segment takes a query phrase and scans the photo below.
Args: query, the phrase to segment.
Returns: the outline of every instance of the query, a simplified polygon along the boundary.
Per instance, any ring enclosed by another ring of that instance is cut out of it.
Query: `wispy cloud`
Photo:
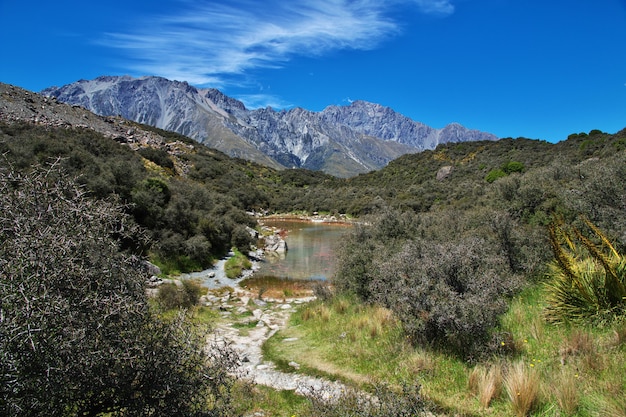
[[[165,16],[157,16],[145,21],[135,22],[133,29],[123,33],[107,34],[106,45],[125,51],[130,60],[129,69],[140,74],[152,74],[187,81],[193,84],[223,87],[233,83],[242,83],[254,68],[281,68],[294,55],[308,55],[319,56],[334,50],[351,49],[365,50],[375,48],[384,40],[399,33],[399,25],[386,14],[389,8],[398,4],[415,5],[421,12],[444,15],[452,13],[454,9],[449,0],[272,0],[260,3],[252,0],[236,0],[224,4],[213,1],[180,1],[181,8],[170,12]]]
[[[424,13],[433,14],[444,15],[448,15],[453,13],[455,9],[453,4],[448,0],[414,0],[417,5]]]
[[[252,109],[264,107],[271,107],[275,109],[284,109],[288,108],[293,107],[293,104],[285,101],[280,98],[273,95],[267,94],[244,94],[242,95],[238,95],[236,98],[245,104],[246,108]]]

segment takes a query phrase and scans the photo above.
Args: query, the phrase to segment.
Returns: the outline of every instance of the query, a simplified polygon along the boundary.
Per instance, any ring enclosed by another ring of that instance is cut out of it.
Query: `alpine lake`
[[[337,247],[342,236],[352,228],[351,224],[296,220],[272,219],[264,219],[262,224],[273,229],[282,231],[288,249],[286,253],[277,253],[267,252],[255,275],[260,276],[271,276],[282,279],[305,280],[330,280],[334,273]]]

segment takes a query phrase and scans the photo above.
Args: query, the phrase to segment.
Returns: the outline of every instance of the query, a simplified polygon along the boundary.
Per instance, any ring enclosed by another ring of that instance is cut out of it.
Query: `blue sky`
[[[453,121],[503,137],[525,137],[559,141],[571,133],[599,129],[613,134],[626,126],[626,0],[267,0],[263,1],[241,0],[110,0],[103,2],[68,0],[42,1],[0,0],[0,81],[36,91],[102,75],[157,75],[199,86],[215,87],[252,108],[270,106],[278,108],[302,107],[314,111],[359,99],[383,104],[415,120],[440,128]]]

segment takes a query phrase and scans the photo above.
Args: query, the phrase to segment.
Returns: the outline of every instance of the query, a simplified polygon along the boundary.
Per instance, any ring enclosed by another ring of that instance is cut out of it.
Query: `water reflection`
[[[331,279],[334,272],[335,262],[335,252],[338,242],[342,235],[348,231],[350,226],[328,223],[301,222],[295,221],[271,221],[267,220],[263,223],[268,226],[288,230],[286,238],[288,249],[287,254],[273,254],[268,251],[266,261],[262,263],[256,275],[271,275],[283,278],[300,279]]]

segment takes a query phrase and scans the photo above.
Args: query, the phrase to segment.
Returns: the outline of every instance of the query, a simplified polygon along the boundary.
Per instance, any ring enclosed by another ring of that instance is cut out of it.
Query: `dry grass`
[[[468,387],[470,391],[477,396],[482,407],[488,408],[491,402],[501,394],[503,382],[502,369],[501,365],[496,363],[488,367],[479,365],[473,368],[469,375],[468,382]]]
[[[539,342],[543,341],[545,328],[545,323],[542,317],[536,316],[532,318],[530,330],[530,336]]]
[[[615,347],[619,347],[625,344],[626,344],[626,324],[622,324],[618,329],[614,330],[614,337],[613,344]]]
[[[411,354],[403,364],[403,367],[408,371],[410,375],[432,375],[436,368],[436,362],[432,355],[429,354],[422,351],[418,351]]]
[[[533,410],[537,407],[539,401],[540,381],[539,375],[534,369],[520,361],[513,364],[508,368],[504,380],[504,385],[511,403],[514,414],[519,417],[523,417],[528,415]]]
[[[282,299],[312,296],[315,281],[305,280],[284,279],[272,276],[255,276],[242,280],[239,285],[243,288],[245,288],[251,292],[256,293],[266,298],[277,299]]]
[[[392,313],[391,310],[381,307],[374,307],[374,309],[369,315],[363,316],[362,315],[358,316],[354,322],[354,326],[358,329],[363,331],[372,339],[376,338],[384,333],[386,329],[392,326],[396,326],[397,322]]]
[[[319,319],[324,322],[328,322],[331,317],[331,309],[324,304],[319,304],[315,306],[316,307],[305,309],[302,315],[302,320],[306,321]]]
[[[339,299],[333,304],[334,311],[338,313],[339,314],[345,314],[350,306],[350,304],[348,300],[344,299]]]
[[[575,330],[569,337],[565,339],[559,350],[560,357],[560,361],[562,365],[566,364],[572,357],[581,357],[589,368],[594,369],[599,369],[600,365],[596,363],[599,357],[597,354],[593,336],[588,332],[580,330]]]
[[[578,376],[567,370],[562,368],[560,373],[550,386],[550,390],[558,405],[562,412],[566,415],[575,415],[580,405],[580,397],[578,383],[577,385]]]
[[[597,415],[600,417],[621,417],[626,416],[626,398],[622,395],[602,399],[597,405],[598,410]]]

